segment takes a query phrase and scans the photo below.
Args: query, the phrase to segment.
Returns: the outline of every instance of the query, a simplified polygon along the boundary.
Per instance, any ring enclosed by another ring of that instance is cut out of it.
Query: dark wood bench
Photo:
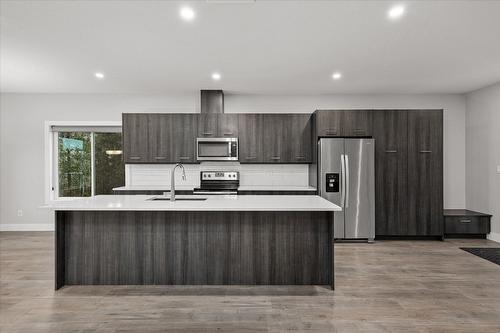
[[[492,215],[464,209],[444,209],[444,237],[469,238],[486,238],[486,235],[491,231],[491,219]]]

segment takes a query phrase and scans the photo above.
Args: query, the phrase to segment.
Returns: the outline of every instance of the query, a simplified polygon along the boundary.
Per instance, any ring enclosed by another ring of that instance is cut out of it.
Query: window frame
[[[58,131],[54,131],[52,127],[66,127],[76,129],[81,128],[80,132],[90,132],[91,144],[91,197],[95,196],[95,158],[94,135],[96,131],[89,130],[90,127],[96,129],[104,127],[109,127],[116,128],[121,134],[122,130],[122,123],[114,121],[102,121],[98,122],[80,121],[45,121],[44,127],[45,137],[45,192],[45,204],[54,201],[71,200],[85,198],[87,197],[59,197],[58,156]]]

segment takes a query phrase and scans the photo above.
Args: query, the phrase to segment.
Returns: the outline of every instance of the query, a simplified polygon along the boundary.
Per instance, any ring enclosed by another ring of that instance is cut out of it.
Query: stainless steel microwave
[[[197,161],[238,161],[238,138],[197,138]]]

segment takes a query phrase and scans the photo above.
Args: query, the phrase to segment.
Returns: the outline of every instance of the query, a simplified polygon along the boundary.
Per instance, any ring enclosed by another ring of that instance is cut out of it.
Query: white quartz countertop
[[[239,191],[316,191],[316,188],[311,186],[289,186],[267,185],[243,185],[238,188]],[[159,186],[125,186],[114,188],[112,190],[119,191],[170,191],[170,185],[161,185]],[[179,186],[179,185],[175,187],[177,191],[191,191],[195,186],[192,185],[188,186]]]
[[[239,186],[238,189],[240,191],[316,191],[316,188],[315,188],[311,186],[286,186],[268,185],[270,186],[264,185],[247,186],[249,185],[245,186]]]
[[[314,195],[255,195],[211,196],[195,196],[177,195],[176,198],[182,198],[203,197],[208,199],[201,201],[186,201],[176,200],[175,202],[165,201],[152,201],[148,199],[158,196],[146,195],[102,195],[98,196],[71,200],[54,201],[41,207],[54,210],[79,211],[88,210],[105,211],[222,211],[341,211],[340,207],[321,197]]]

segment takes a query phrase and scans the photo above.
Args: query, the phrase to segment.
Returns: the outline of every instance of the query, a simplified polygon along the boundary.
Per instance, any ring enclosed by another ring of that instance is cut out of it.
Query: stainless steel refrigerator
[[[324,198],[342,207],[342,212],[335,212],[334,219],[334,237],[337,239],[373,241],[375,234],[375,218],[374,163],[374,139],[336,138],[321,138],[318,144],[318,184],[320,195]]]

